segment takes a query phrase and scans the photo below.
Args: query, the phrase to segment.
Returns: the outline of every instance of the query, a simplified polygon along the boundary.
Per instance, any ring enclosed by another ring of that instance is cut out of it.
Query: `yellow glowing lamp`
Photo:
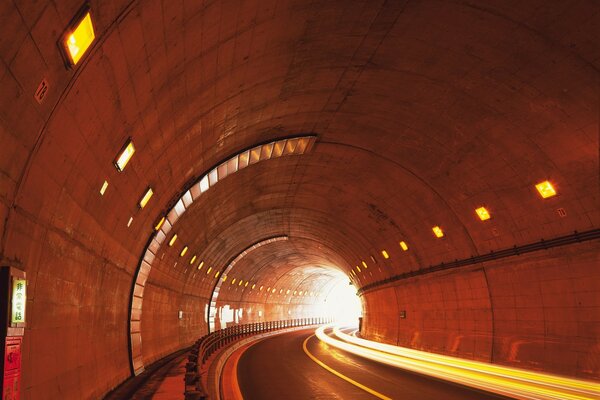
[[[121,172],[123,171],[135,152],[135,147],[131,139],[129,139],[122,148],[115,160],[114,164],[118,171]]]
[[[157,231],[161,228],[165,221],[165,217],[162,217],[156,224],[154,227],[155,231]]]
[[[196,262],[197,256],[195,255],[191,258],[190,263],[190,264],[194,264],[195,260]]]
[[[108,182],[105,180],[100,190],[100,194],[103,196],[104,195],[106,191],[108,186]]]
[[[140,208],[141,209],[142,209],[146,206],[150,199],[153,195],[153,189],[149,187],[148,187],[142,198],[140,200],[138,204]]]
[[[555,196],[557,194],[555,189],[552,184],[548,181],[544,181],[535,185],[535,186],[542,198],[547,198]]]
[[[94,28],[92,23],[90,11],[83,14],[83,18],[76,23],[73,28],[66,33],[63,45],[71,65],[75,65],[79,62],[91,45],[95,38]]]
[[[204,264],[204,261],[201,261],[198,266],[197,269],[200,270],[201,270]],[[211,272],[209,271],[208,271],[207,274]]]
[[[362,264],[365,269],[369,268],[368,267],[365,261],[362,261]]]
[[[444,233],[442,229],[438,226],[434,226],[432,229],[433,232],[437,238],[440,238],[444,237]]]
[[[172,247],[175,242],[177,239],[177,234],[174,234],[172,238],[171,239],[168,244],[170,248],[171,247]]]
[[[408,250],[408,246],[406,242],[402,241],[400,241],[399,244],[403,251],[407,251]]]
[[[389,255],[386,250],[382,250],[381,252],[383,256],[385,259],[389,259],[390,256]]]
[[[180,257],[182,257],[186,254],[188,250],[188,246],[185,246],[180,253]]]
[[[215,274],[215,278],[219,278],[218,277],[220,273],[220,271],[217,271]]]
[[[492,217],[491,216],[488,210],[484,207],[480,207],[475,210],[475,211],[478,216],[482,221],[488,220]]]
[[[231,282],[232,285],[235,284],[236,280],[236,278],[233,278]]]

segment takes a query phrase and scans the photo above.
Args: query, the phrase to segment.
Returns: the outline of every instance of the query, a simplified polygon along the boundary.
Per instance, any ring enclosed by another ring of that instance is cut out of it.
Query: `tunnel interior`
[[[2,262],[26,271],[28,281],[27,324],[23,341],[23,393],[26,398],[98,398],[160,358],[186,347],[209,331],[237,324],[331,315],[363,319],[361,333],[365,338],[422,350],[594,380],[600,380],[600,269],[597,235],[600,224],[598,165],[598,69],[600,61],[595,33],[599,14],[593,0],[577,2],[381,1],[319,2],[295,1],[91,1],[83,9],[80,1],[4,2],[0,7],[3,34],[11,39],[0,44],[0,217]],[[77,63],[66,66],[62,42],[82,11],[90,13],[95,37]],[[132,157],[124,167],[118,164],[124,150]],[[540,250],[518,252],[538,242]]]

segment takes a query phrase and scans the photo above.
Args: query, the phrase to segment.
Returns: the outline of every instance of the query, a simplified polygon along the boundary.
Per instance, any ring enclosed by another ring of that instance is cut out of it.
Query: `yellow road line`
[[[323,362],[319,360],[312,354],[311,354],[307,348],[307,342],[316,335],[310,335],[303,343],[303,349],[309,358],[316,363],[325,369],[329,372],[357,387],[369,393],[378,398],[386,400],[392,400],[391,398],[384,395],[344,375],[323,363]]]

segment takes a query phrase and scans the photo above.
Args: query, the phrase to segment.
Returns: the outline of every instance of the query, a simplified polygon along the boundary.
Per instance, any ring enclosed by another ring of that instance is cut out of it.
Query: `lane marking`
[[[346,376],[330,367],[318,359],[307,349],[307,343],[312,337],[316,336],[313,334],[305,339],[303,343],[303,349],[306,354],[310,359],[329,372],[357,387],[365,391],[378,398],[386,400],[392,400],[391,398],[384,395],[354,380]]]

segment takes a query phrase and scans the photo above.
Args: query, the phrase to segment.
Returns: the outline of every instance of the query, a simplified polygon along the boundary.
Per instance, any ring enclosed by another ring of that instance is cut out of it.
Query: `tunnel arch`
[[[98,398],[130,375],[128,342],[132,287],[150,229],[171,202],[197,175],[240,150],[301,132],[316,132],[320,143],[307,161],[278,159],[268,168],[257,164],[260,186],[266,193],[258,201],[235,205],[236,190],[222,188],[203,206],[212,210],[222,203],[232,208],[213,213],[226,222],[221,226],[204,211],[190,210],[180,222],[196,252],[206,248],[215,268],[244,247],[239,237],[258,223],[262,233],[289,233],[292,247],[278,248],[289,262],[320,267],[335,264],[351,274],[363,296],[366,337],[427,350],[598,380],[597,299],[600,284],[597,272],[598,188],[598,62],[594,19],[599,15],[592,0],[575,4],[523,2],[352,2],[319,4],[300,1],[182,2],[167,8],[155,0],[89,2],[97,36],[92,48],[75,68],[65,69],[56,42],[81,5],[76,2],[8,2],[1,6],[6,40],[0,47],[0,144],[0,210],[2,261],[25,269],[30,281],[30,323],[24,341],[24,390],[29,397]],[[173,268],[179,253],[167,252],[149,281],[146,316],[148,363],[179,349],[205,332],[203,313],[210,281],[191,271]],[[570,245],[418,275],[435,266],[569,236]],[[132,137],[138,150],[127,170],[118,174],[111,163],[126,137]],[[258,196],[248,177],[241,174],[231,184],[247,197]],[[554,198],[540,199],[534,184],[549,179],[559,192]],[[272,260],[260,253],[242,269],[247,277]],[[135,203],[149,184],[157,189],[147,207],[138,211]],[[267,297],[237,290],[227,299],[261,301]],[[41,104],[32,97],[43,78],[50,86]],[[484,204],[493,218],[482,223],[473,211]],[[447,235],[438,241],[430,230],[438,223]],[[204,238],[197,225],[204,222],[215,229]],[[110,184],[104,196],[97,193],[105,179]],[[580,240],[573,232],[590,233],[592,239]],[[182,323],[175,318],[179,308],[187,315]],[[401,310],[407,310],[407,320],[396,318]],[[401,250],[398,241],[407,241],[408,251]],[[364,260],[369,270],[356,271]]]

